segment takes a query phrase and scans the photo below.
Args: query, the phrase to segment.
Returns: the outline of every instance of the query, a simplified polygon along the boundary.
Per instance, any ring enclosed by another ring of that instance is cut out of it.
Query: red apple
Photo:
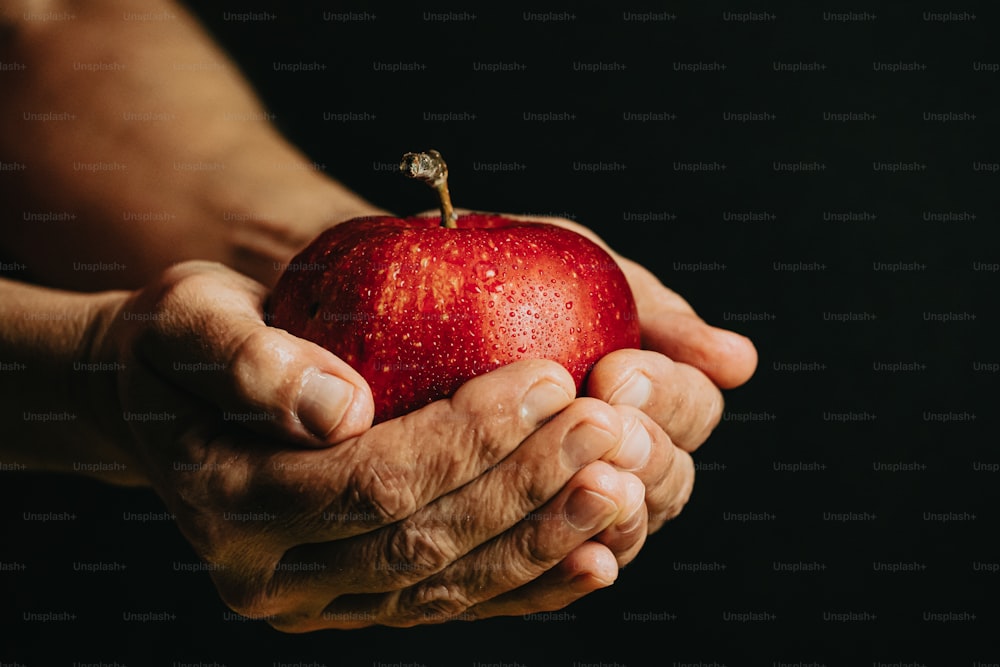
[[[451,209],[445,178],[434,174],[435,185],[442,194],[442,217],[366,217],[353,219],[326,230],[293,260],[270,295],[271,324],[324,346],[356,369],[369,383],[375,400],[375,423],[399,416],[450,394],[473,377],[519,359],[538,358],[552,359],[570,370],[579,392],[596,360],[616,349],[639,347],[639,324],[634,300],[624,275],[611,257],[591,240],[562,227],[488,214],[455,215]],[[418,179],[429,165],[446,175],[440,156],[434,151],[407,159],[425,161],[414,170]]]

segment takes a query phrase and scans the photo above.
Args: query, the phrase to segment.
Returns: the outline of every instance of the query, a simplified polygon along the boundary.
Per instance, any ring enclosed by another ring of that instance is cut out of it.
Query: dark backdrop
[[[709,322],[750,335],[760,351],[759,371],[745,387],[728,392],[725,420],[696,456],[700,473],[693,498],[683,515],[655,536],[616,584],[551,617],[505,619],[404,630],[382,628],[287,637],[261,623],[236,620],[218,599],[207,575],[176,571],[195,556],[168,521],[125,521],[123,512],[159,512],[155,497],[80,480],[0,472],[2,659],[24,665],[412,665],[971,665],[1000,663],[995,604],[1000,556],[989,537],[997,531],[996,350],[997,213],[998,11],[988,3],[967,2],[949,14],[935,4],[828,6],[675,2],[666,10],[503,6],[481,11],[416,6],[403,10],[271,2],[252,5],[261,14],[239,21],[232,6],[202,5],[203,19],[246,70],[280,126],[317,164],[375,202],[404,214],[433,207],[432,194],[390,172],[404,151],[439,148],[449,160],[455,204],[480,209],[565,215],[588,225],[684,295]],[[23,511],[72,511],[75,519],[41,524],[23,520]],[[25,620],[24,611],[67,611],[74,619],[48,623]],[[163,622],[125,622],[129,611],[165,611],[176,617]],[[73,571],[80,562],[120,563],[119,572],[96,574]]]

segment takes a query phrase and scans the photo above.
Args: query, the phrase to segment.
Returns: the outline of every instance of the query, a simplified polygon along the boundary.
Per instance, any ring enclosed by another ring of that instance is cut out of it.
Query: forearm
[[[94,0],[87,3],[46,3],[45,12],[65,12],[72,20],[37,21],[28,1],[21,12],[6,10],[7,31],[0,31],[0,60],[24,67],[3,73],[5,94],[0,97],[0,159],[25,168],[0,174],[4,231],[0,249],[3,259],[25,265],[25,279],[82,290],[137,286],[178,260],[197,258],[221,261],[265,283],[274,282],[282,263],[325,227],[354,215],[378,211],[318,170],[269,123],[265,111],[235,67],[184,10],[168,0],[153,0],[143,4],[143,12],[164,15],[164,21],[131,21],[123,17],[136,9],[133,2]]]
[[[11,468],[83,473],[111,481],[130,484],[144,483],[139,466],[129,452],[107,430],[95,406],[106,401],[114,392],[94,391],[102,385],[112,386],[118,369],[93,362],[91,346],[105,323],[104,315],[113,311],[113,306],[125,298],[125,292],[111,292],[85,295],[26,285],[0,278],[0,423],[4,428],[0,440],[0,462]]]

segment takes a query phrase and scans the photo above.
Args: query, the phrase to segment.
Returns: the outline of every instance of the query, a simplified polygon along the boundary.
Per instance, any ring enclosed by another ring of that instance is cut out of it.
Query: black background
[[[862,20],[830,20],[840,6],[707,3],[673,4],[651,21],[625,20],[640,8],[495,7],[446,22],[428,19],[454,8],[413,6],[405,11],[271,2],[251,6],[274,17],[236,22],[229,13],[249,8],[202,4],[201,18],[245,70],[281,128],[316,164],[376,203],[403,214],[433,208],[432,194],[388,171],[404,151],[437,148],[448,158],[455,205],[486,210],[561,214],[586,224],[687,298],[707,321],[751,336],[760,352],[760,368],[748,385],[728,392],[725,420],[696,456],[699,472],[694,496],[682,516],[655,535],[614,585],[551,617],[502,619],[419,628],[283,635],[261,622],[237,620],[217,598],[207,574],[174,571],[196,557],[170,522],[124,521],[124,512],[161,512],[155,496],[78,479],[0,472],[0,562],[16,566],[0,573],[0,664],[43,665],[103,664],[348,665],[575,665],[969,665],[1000,663],[995,604],[1000,556],[991,539],[997,531],[996,328],[997,174],[982,167],[1000,160],[995,140],[999,73],[976,64],[1000,62],[995,42],[1000,16],[993,4],[969,2],[953,9],[963,20],[937,20],[938,5],[849,6]],[[120,562],[125,570],[97,575],[73,570],[78,562]],[[23,512],[73,512],[73,521],[41,523],[22,520]],[[123,612],[171,612],[170,622],[126,623]],[[72,612],[75,620],[47,623],[25,620],[24,612]],[[417,71],[384,72],[384,63],[419,63]],[[488,72],[476,63],[519,65],[514,71]],[[536,13],[566,12],[568,20],[537,21]],[[330,14],[352,11],[362,20],[326,20]],[[882,64],[918,64],[914,70],[886,71]],[[293,73],[277,64],[325,66]],[[864,120],[828,120],[843,113],[867,114]],[[713,169],[691,174],[682,164],[708,164]],[[692,62],[726,68],[686,72]],[[628,120],[630,114],[656,113],[659,120]],[[526,120],[547,112],[565,120]],[[751,112],[764,120],[733,120]]]

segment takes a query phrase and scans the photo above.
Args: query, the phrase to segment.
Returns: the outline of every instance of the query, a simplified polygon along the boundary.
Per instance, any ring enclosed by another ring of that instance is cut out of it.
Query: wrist
[[[116,323],[121,320],[133,293],[126,290],[88,294],[88,325],[80,341],[74,363],[76,380],[71,387],[70,400],[77,406],[89,429],[86,447],[77,451],[74,472],[88,474],[108,482],[132,486],[150,486],[150,482],[141,459],[134,448],[134,443],[119,396],[118,379],[129,362],[120,356],[113,335]]]
[[[123,299],[123,293],[78,294],[0,280],[0,319],[6,323],[0,335],[0,359],[16,361],[18,373],[0,373],[0,393],[4,398],[0,420],[5,430],[0,454],[30,469],[56,472],[81,473],[118,483],[136,485],[145,482],[123,440],[118,439],[106,428],[108,408],[113,402],[115,370],[97,363],[91,353],[104,325],[104,315],[116,301]]]
[[[328,176],[288,145],[276,149],[273,145],[269,150],[257,150],[256,155],[268,155],[272,161],[262,165],[259,158],[246,160],[243,164],[253,165],[252,172],[227,181],[222,195],[214,198],[221,203],[221,211],[215,214],[222,221],[228,256],[220,261],[268,286],[273,286],[294,256],[325,229],[354,217],[387,214],[385,210],[372,204]]]

